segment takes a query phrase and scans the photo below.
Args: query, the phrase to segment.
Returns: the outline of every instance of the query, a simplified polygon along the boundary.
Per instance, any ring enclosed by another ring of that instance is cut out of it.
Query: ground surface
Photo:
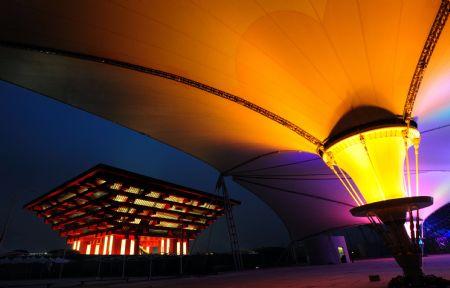
[[[371,288],[386,287],[389,280],[393,277],[401,273],[400,270],[393,259],[376,259],[370,260],[358,261],[354,263],[335,265],[294,267],[266,269],[259,269],[237,273],[228,273],[211,276],[145,281],[135,279],[130,283],[118,282],[117,280],[100,282],[92,282],[86,285],[88,287],[115,287],[138,288],[167,288],[171,287],[178,288],[204,288],[208,287],[221,288],[255,288],[278,287],[322,287]],[[430,256],[424,258],[424,272],[427,274],[433,274],[450,279],[450,255],[442,255],[438,256]],[[54,287],[65,287],[72,286],[76,283],[69,283],[69,279],[62,282],[55,282]],[[368,275],[377,274],[381,277],[381,282],[369,282]],[[6,287],[20,283],[0,283],[0,286]]]

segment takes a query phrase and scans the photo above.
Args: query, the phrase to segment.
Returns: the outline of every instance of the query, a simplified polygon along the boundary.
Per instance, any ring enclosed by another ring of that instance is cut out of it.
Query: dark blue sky
[[[0,81],[0,178],[1,182],[0,223],[2,227],[10,210],[12,216],[5,240],[0,250],[23,249],[34,251],[63,247],[63,242],[53,230],[34,215],[22,209],[24,204],[69,179],[99,163],[107,164],[142,174],[213,193],[218,174],[216,170],[206,164],[175,149],[98,117],[65,105],[51,99],[7,83]],[[251,193],[228,180],[232,197],[242,201],[242,205],[234,209],[242,249],[249,249],[263,246],[284,245],[288,242],[287,232],[281,221],[269,207]],[[225,220],[221,219],[213,225],[211,236],[211,251],[223,251],[229,249]],[[202,250],[206,250],[209,234],[208,230],[200,235],[196,246]]]

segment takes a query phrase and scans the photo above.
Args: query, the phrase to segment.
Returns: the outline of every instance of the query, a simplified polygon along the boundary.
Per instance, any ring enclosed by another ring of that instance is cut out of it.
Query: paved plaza
[[[391,278],[401,273],[400,269],[392,258],[380,259],[358,261],[354,263],[338,265],[294,267],[271,269],[264,269],[228,274],[198,278],[191,278],[172,280],[157,281],[150,283],[137,283],[126,287],[153,287],[164,288],[168,287],[187,288],[211,287],[220,288],[254,288],[277,287],[343,287],[347,288],[380,287],[386,287]],[[427,274],[433,274],[450,279],[450,255],[441,255],[439,256],[431,256],[424,258],[424,272]],[[381,278],[381,282],[370,282],[367,275],[378,274]]]
[[[138,288],[205,288],[209,287],[220,288],[255,288],[278,287],[300,287],[317,288],[322,287],[371,288],[386,287],[391,278],[402,273],[392,258],[365,260],[352,263],[337,265],[309,266],[248,270],[240,273],[226,273],[217,275],[201,277],[190,277],[147,281],[142,279],[130,279],[129,284],[119,279],[112,279],[101,281],[91,281],[94,279],[85,279],[84,287],[115,287]],[[424,257],[424,270],[426,274],[433,274],[450,279],[450,254]],[[50,282],[52,287],[79,287],[81,279],[66,279],[64,280],[15,281],[0,282],[0,287],[45,287]],[[380,282],[370,282],[367,275],[380,275]]]

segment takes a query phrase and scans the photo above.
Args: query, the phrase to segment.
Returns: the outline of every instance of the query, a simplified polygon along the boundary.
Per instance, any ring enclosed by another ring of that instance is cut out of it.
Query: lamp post
[[[368,217],[391,251],[396,261],[402,269],[405,277],[408,281],[416,285],[420,285],[424,276],[422,269],[422,255],[419,243],[420,236],[418,231],[420,231],[418,221],[414,221],[413,214],[416,213],[415,219],[418,220],[419,209],[432,205],[433,201],[432,197],[424,196],[418,196],[414,197],[408,197],[388,200],[376,202],[356,207],[350,210],[353,216],[360,217]],[[406,217],[409,213],[409,222],[410,237],[408,234],[405,225]]]
[[[389,287],[423,287],[431,282],[446,283],[444,279],[431,276],[425,276],[422,270],[422,255],[419,243],[420,235],[419,210],[433,204],[433,197],[419,196],[418,157],[418,152],[420,140],[420,134],[415,123],[411,121],[402,123],[398,119],[356,128],[345,132],[327,141],[319,152],[324,161],[336,175],[355,202],[356,207],[351,209],[350,213],[356,217],[367,217],[390,249],[396,261],[402,269],[404,276],[392,279]],[[411,176],[408,151],[412,146],[415,151],[415,185],[411,185]],[[410,237],[405,227],[406,218],[409,222]]]

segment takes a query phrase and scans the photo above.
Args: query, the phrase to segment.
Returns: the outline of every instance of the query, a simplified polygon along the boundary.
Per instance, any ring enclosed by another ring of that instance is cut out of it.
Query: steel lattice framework
[[[198,89],[220,97],[236,103],[262,115],[286,127],[313,144],[317,146],[322,145],[321,141],[314,136],[290,121],[262,107],[240,97],[194,80],[172,73],[160,70],[116,60],[63,50],[56,49],[19,43],[15,43],[0,41],[0,46],[33,51],[42,53],[62,56],[101,63],[123,68],[152,75],[181,83]]]
[[[406,120],[410,120],[412,116],[412,112],[414,107],[414,103],[420,87],[424,74],[433,52],[435,47],[444,28],[447,21],[450,10],[450,1],[446,0],[442,0],[440,7],[432,25],[414,72],[410,85],[405,104],[404,108],[403,117]]]

